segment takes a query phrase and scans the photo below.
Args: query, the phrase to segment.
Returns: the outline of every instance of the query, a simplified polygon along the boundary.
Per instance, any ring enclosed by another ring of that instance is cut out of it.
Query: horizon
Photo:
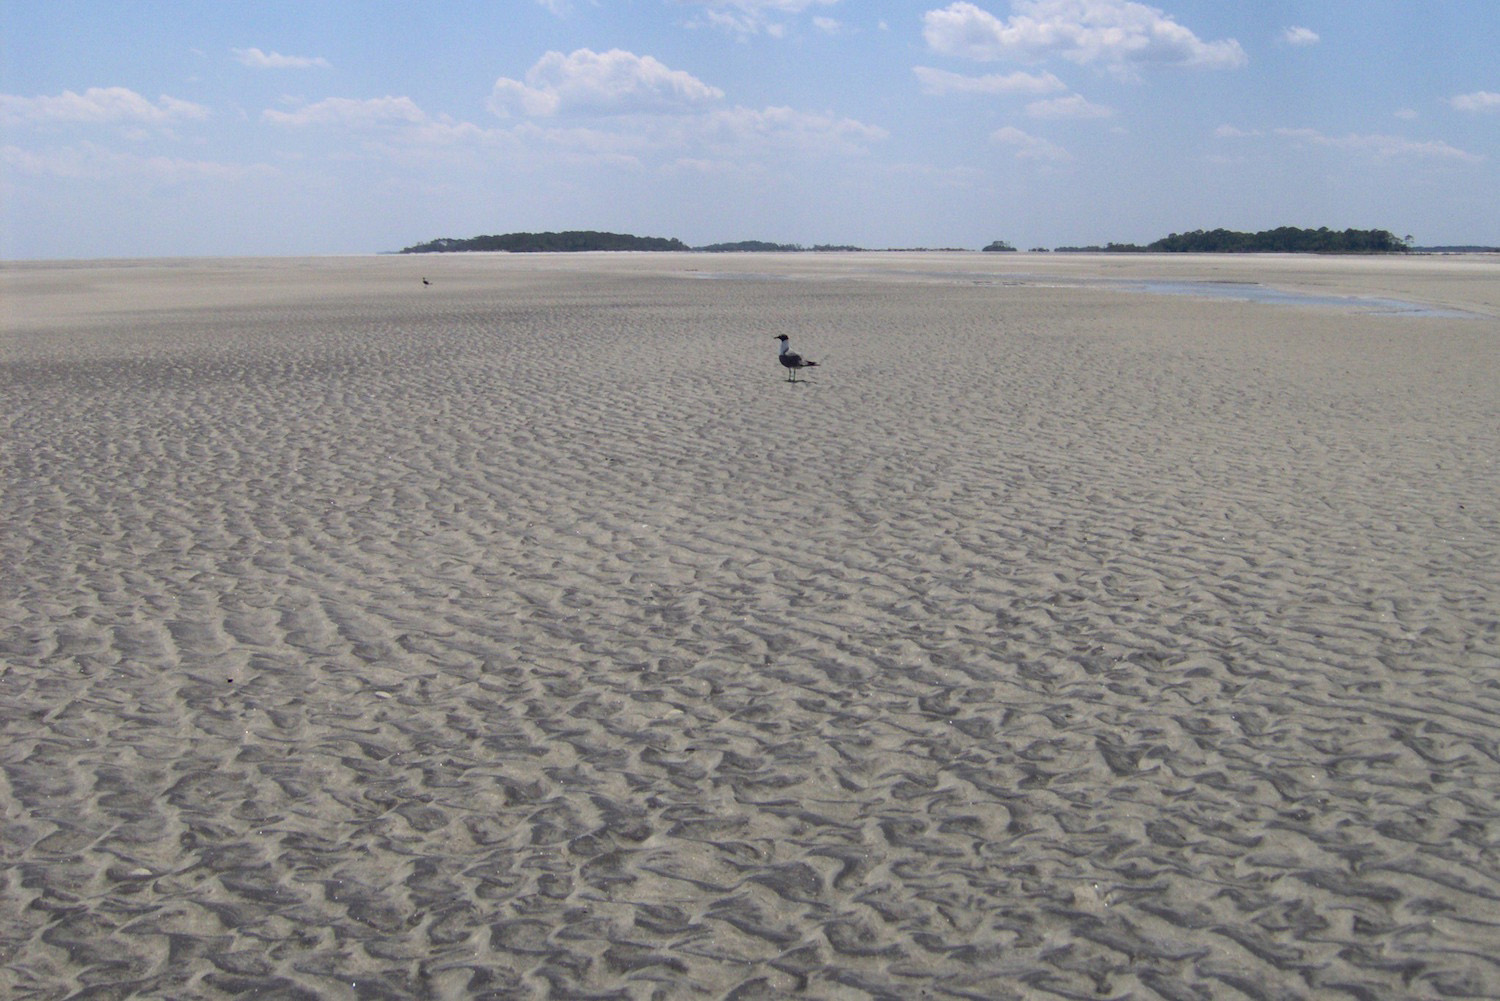
[[[911,4],[882,0],[516,0],[501,9],[436,2],[414,23],[405,9],[344,3],[195,6],[155,19],[128,3],[12,1],[0,10],[0,260],[380,255],[435,238],[586,229],[680,239],[692,247],[742,241],[887,249],[967,250],[1001,240],[1018,249],[1141,243],[1192,230],[1384,229],[1421,247],[1500,246],[1500,5],[1470,0],[1419,7],[1386,0],[1343,10],[1308,1],[1242,9],[1203,0],[1012,0]]]

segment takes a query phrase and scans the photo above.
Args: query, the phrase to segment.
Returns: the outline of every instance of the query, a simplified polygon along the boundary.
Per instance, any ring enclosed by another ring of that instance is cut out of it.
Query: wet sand
[[[1497,258],[1136,258],[968,254],[516,256],[0,264],[0,995],[9,998],[1443,998],[1500,996],[1500,267]],[[1137,291],[1141,282],[1251,283],[1307,296],[1397,299],[1464,316]],[[820,364],[791,386],[774,360],[778,333]]]

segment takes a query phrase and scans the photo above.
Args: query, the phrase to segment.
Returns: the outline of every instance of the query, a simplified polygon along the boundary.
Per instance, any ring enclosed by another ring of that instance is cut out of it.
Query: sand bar
[[[98,262],[0,265],[0,996],[523,998],[1497,997],[1500,986],[1500,262],[1493,258],[1191,258],[949,254],[374,257],[306,260]],[[1391,298],[1464,314],[1416,315],[1140,291],[1149,282],[1250,283],[1316,297]],[[778,333],[821,365],[791,386],[773,360]]]

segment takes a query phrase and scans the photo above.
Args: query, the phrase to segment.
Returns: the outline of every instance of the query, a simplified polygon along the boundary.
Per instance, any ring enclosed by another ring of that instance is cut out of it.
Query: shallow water
[[[1284,306],[1327,307],[1354,314],[1444,318],[1477,318],[1475,314],[1452,308],[1387,297],[1324,294],[1275,287],[1248,281],[1194,281],[1091,278],[1072,278],[1031,273],[947,272],[931,269],[883,269],[878,271],[854,272],[870,279],[899,279],[903,277],[920,281],[946,280],[982,286],[1087,288],[1186,296]],[[691,269],[683,273],[688,277],[705,280],[766,282],[795,280],[795,274],[754,271],[714,271]]]
[[[1326,306],[1361,314],[1391,315],[1421,317],[1466,318],[1472,315],[1462,311],[1396,299],[1349,295],[1322,295],[1299,291],[1279,289],[1255,283],[1210,281],[1196,282],[1165,281],[1120,282],[1121,287],[1157,294],[1184,295],[1236,301],[1295,306]]]

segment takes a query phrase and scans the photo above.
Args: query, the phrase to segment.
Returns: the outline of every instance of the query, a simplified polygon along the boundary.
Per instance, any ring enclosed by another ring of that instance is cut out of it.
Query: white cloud
[[[840,0],[678,0],[679,4],[703,6],[712,9],[733,9],[758,16],[767,16],[768,12],[796,14],[801,13],[811,8],[836,4]]]
[[[1458,95],[1448,100],[1450,105],[1457,110],[1473,112],[1500,111],[1500,93],[1480,91],[1467,94]]]
[[[246,66],[259,69],[285,69],[330,68],[330,63],[322,57],[306,57],[286,56],[275,52],[267,53],[257,48],[232,49],[231,53],[237,61]]]
[[[1332,137],[1312,128],[1276,128],[1269,133],[1303,147],[1336,150],[1366,155],[1383,160],[1399,158],[1442,161],[1477,162],[1485,158],[1438,140],[1416,140],[1385,134],[1350,134]],[[1214,133],[1215,137],[1226,139],[1246,139],[1262,137],[1267,134],[1259,130],[1245,130],[1226,124],[1218,127]]]
[[[427,116],[409,97],[388,97],[368,99],[329,98],[288,112],[269,110],[263,112],[262,119],[273,124],[297,127],[334,125],[359,128],[366,128],[389,124],[419,124],[427,121]]]
[[[1031,117],[1044,118],[1102,118],[1112,116],[1114,112],[1111,108],[1089,102],[1080,95],[1075,94],[1064,97],[1033,102],[1027,105],[1026,111]]]
[[[634,169],[642,167],[642,157],[650,152],[655,140],[640,132],[572,127],[547,127],[528,121],[520,123],[506,133],[506,138],[516,144],[519,152],[541,156],[541,162],[554,160],[564,163]]]
[[[745,37],[763,32],[774,37],[783,37],[787,32],[787,26],[777,17],[799,15],[812,8],[834,5],[840,0],[675,0],[679,5],[703,7],[703,20],[693,24],[702,24]],[[818,24],[820,30],[828,30],[826,26]],[[814,21],[825,21],[830,19],[820,18]]]
[[[745,168],[767,160],[783,165],[791,157],[857,156],[889,137],[885,129],[837,115],[805,112],[785,107],[752,108],[732,107],[693,114],[637,118],[626,124],[589,128],[548,128],[535,119],[521,122],[506,134],[528,149],[557,155],[569,161],[602,163],[607,165],[672,169],[674,165],[697,163],[734,164]]]
[[[400,161],[440,160],[477,167],[501,157],[510,164],[602,167],[630,171],[671,170],[678,163],[720,162],[750,166],[767,163],[782,165],[795,158],[860,155],[889,136],[884,129],[847,117],[783,107],[722,107],[722,92],[654,60],[620,52],[597,54],[584,49],[569,56],[549,52],[523,82],[501,79],[491,100],[502,115],[518,112],[502,127],[484,128],[443,115],[429,115],[406,96],[365,100],[330,98],[310,104],[263,111],[263,122],[291,127],[362,129],[364,154]],[[588,112],[575,117],[558,112]]]
[[[933,68],[918,66],[913,70],[924,93],[938,95],[953,93],[964,94],[991,94],[1014,93],[1040,94],[1066,90],[1066,85],[1052,73],[1032,74],[1019,71],[1003,75],[998,74],[972,77]]]
[[[1006,126],[991,134],[992,141],[1015,148],[1015,158],[1062,162],[1070,160],[1071,156],[1065,149],[1047,140],[1033,136],[1013,126]]]
[[[846,117],[798,111],[787,107],[769,107],[760,111],[739,107],[713,112],[701,124],[701,135],[707,141],[721,147],[726,145],[750,154],[776,148],[792,148],[817,154],[858,152],[888,137],[888,131]]]
[[[9,145],[0,150],[0,162],[17,174],[91,180],[134,178],[164,184],[173,184],[206,181],[238,181],[259,176],[274,176],[278,171],[266,164],[240,164],[159,156],[143,156],[132,153],[113,151],[88,142],[76,146],[45,150],[31,150]]]
[[[1483,158],[1438,140],[1421,141],[1380,134],[1351,134],[1344,136],[1328,136],[1310,128],[1280,128],[1275,130],[1275,134],[1307,145],[1369,154],[1381,159],[1408,158],[1477,162]]]
[[[1121,72],[1146,64],[1167,64],[1207,68],[1229,68],[1244,65],[1248,60],[1237,40],[1204,41],[1160,10],[1131,0],[1012,0],[1013,16],[1005,21],[969,2],[958,2],[924,14],[924,37],[934,52],[981,61],[1005,59],[1040,61],[1056,54],[1080,64],[1099,64]]]
[[[1288,26],[1283,33],[1283,41],[1293,46],[1309,46],[1317,44],[1320,40],[1320,36],[1314,31],[1308,28],[1300,26]]]
[[[488,106],[503,118],[517,112],[531,117],[570,112],[608,115],[683,111],[724,97],[723,91],[702,82],[685,71],[673,70],[650,56],[640,56],[618,49],[600,53],[581,48],[568,55],[555,51],[548,52],[528,71],[524,82],[502,77],[495,84]]]
[[[845,117],[777,106],[756,110],[735,106],[685,114],[635,117],[629,120],[601,119],[585,125],[553,126],[554,119],[528,118],[503,129],[491,130],[463,139],[470,147],[503,148],[508,162],[525,162],[537,167],[547,164],[593,166],[630,171],[750,173],[810,158],[857,156],[889,137],[884,129]],[[401,133],[399,147],[423,154],[414,136],[427,132],[425,127]]]
[[[135,92],[123,87],[90,88],[81,94],[66,90],[61,95],[29,98],[12,95],[0,95],[0,125],[71,123],[102,124],[165,125],[178,121],[208,118],[209,108],[163,95],[156,104]]]

